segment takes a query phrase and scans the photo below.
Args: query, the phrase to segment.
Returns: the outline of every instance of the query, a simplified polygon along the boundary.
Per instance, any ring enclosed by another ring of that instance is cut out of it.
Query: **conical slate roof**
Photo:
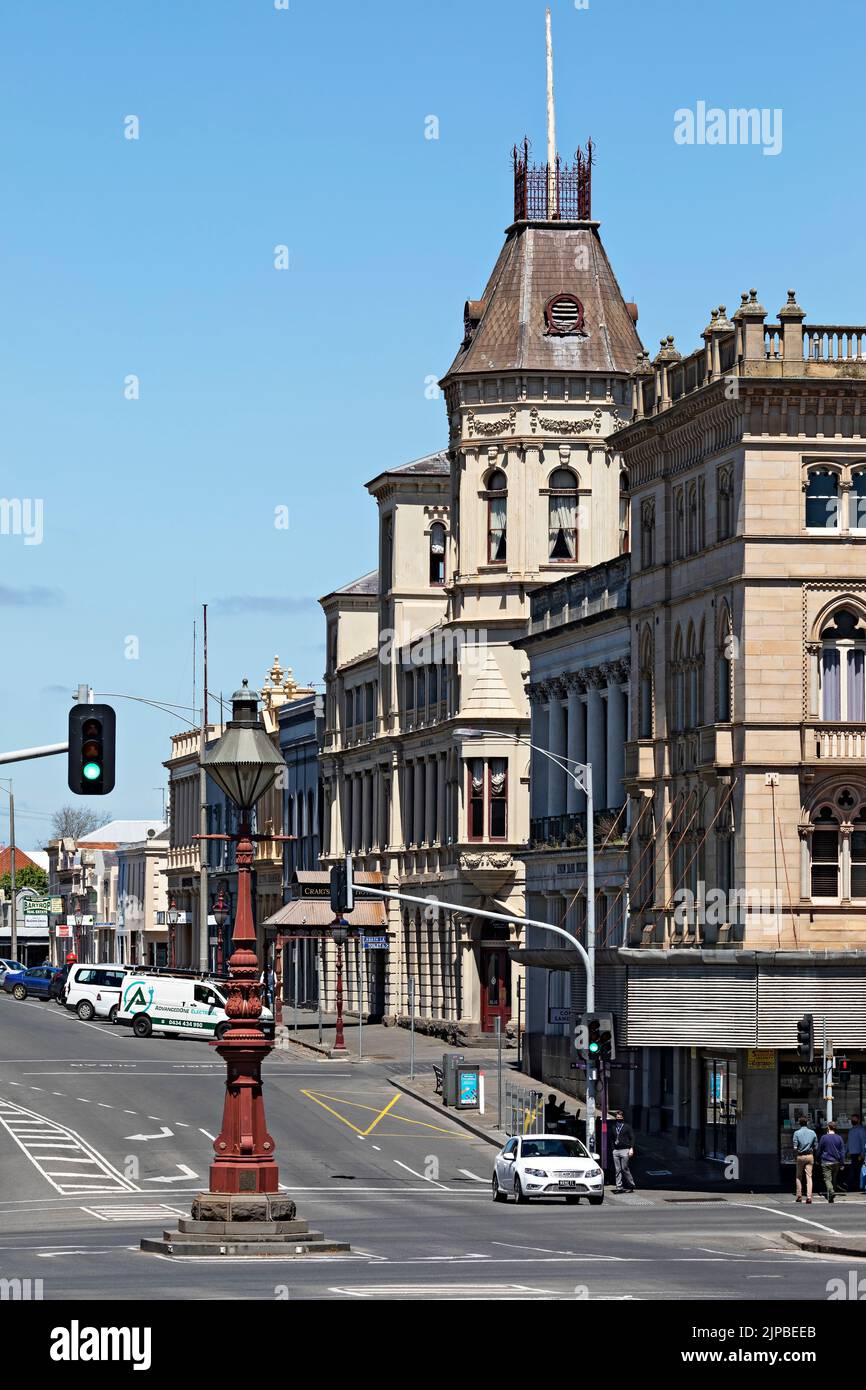
[[[631,372],[642,345],[594,223],[520,222],[511,227],[480,302],[473,302],[472,311],[479,318],[470,341],[460,349],[446,376],[501,370],[592,372]],[[544,310],[548,301],[561,294],[575,295],[584,307],[584,333],[564,336],[548,333]]]

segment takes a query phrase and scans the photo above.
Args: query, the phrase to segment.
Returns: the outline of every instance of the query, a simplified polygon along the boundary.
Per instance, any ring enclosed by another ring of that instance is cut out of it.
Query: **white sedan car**
[[[568,1203],[579,1203],[584,1196],[591,1205],[600,1205],[604,1199],[604,1176],[596,1154],[590,1154],[582,1143],[574,1138],[552,1135],[533,1135],[511,1138],[497,1156],[492,1181],[493,1200],[503,1202],[512,1194],[518,1203],[524,1203],[536,1197],[563,1196]]]

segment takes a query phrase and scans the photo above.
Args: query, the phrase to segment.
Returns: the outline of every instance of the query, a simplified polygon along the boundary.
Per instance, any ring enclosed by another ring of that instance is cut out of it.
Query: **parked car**
[[[550,1135],[533,1135],[511,1138],[496,1157],[492,1182],[493,1200],[504,1203],[511,1194],[519,1204],[538,1197],[564,1197],[566,1202],[576,1204],[585,1196],[591,1205],[600,1205],[604,1199],[604,1177],[598,1154],[591,1154],[579,1140],[569,1137]]]
[[[77,963],[71,965],[63,988],[62,1001],[68,1009],[74,1010],[82,1021],[90,1021],[94,1016],[115,1021],[122,988],[126,976],[133,971],[134,967],[117,963],[83,964]]]
[[[157,973],[133,971],[126,976],[123,984],[120,1005],[115,1016],[116,1023],[131,1026],[136,1036],[144,1038],[158,1032],[168,1036],[194,1036],[208,1039],[224,1037],[229,1021],[225,1008],[224,986],[206,978],[167,976]],[[274,1017],[270,1009],[263,1007],[261,1017],[262,1030],[268,1038],[274,1036]]]
[[[40,965],[6,973],[2,981],[2,988],[20,1001],[25,999],[30,995],[46,1000],[50,997],[52,981],[58,972],[58,968],[50,965]]]
[[[0,985],[8,972],[23,972],[26,968],[21,962],[15,961],[8,958],[0,958]]]

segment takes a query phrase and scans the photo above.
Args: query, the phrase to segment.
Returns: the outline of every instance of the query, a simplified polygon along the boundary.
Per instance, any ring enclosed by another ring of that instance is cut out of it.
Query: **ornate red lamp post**
[[[337,919],[331,927],[331,934],[336,950],[336,1024],[335,1041],[332,1054],[347,1053],[344,1035],[343,1006],[343,952],[349,936],[349,930],[344,921]]]
[[[223,1038],[211,1044],[226,1062],[227,1074],[222,1126],[214,1144],[209,1190],[198,1195],[192,1203],[192,1219],[180,1219],[178,1232],[165,1232],[161,1239],[145,1237],[141,1249],[176,1256],[229,1255],[292,1255],[344,1251],[348,1245],[326,1239],[296,1218],[295,1202],[279,1190],[273,1138],[267,1130],[260,1068],[273,1046],[261,1029],[262,999],[250,881],[256,839],[276,838],[251,834],[251,810],[272,785],[285,763],[259,722],[259,696],[244,684],[232,697],[232,718],[214,748],[202,758],[202,767],[240,811],[240,827],[237,836],[208,836],[236,841],[237,904],[231,941],[226,1006],[228,1028]]]
[[[266,1128],[260,1066],[273,1048],[260,1027],[262,1006],[251,891],[251,872],[255,849],[250,824],[252,809],[273,783],[285,763],[260,724],[257,692],[249,690],[247,680],[232,698],[233,714],[221,738],[201,762],[207,773],[237,807],[242,818],[235,852],[238,874],[237,906],[232,939],[226,1009],[230,1024],[223,1039],[212,1044],[227,1064],[226,1093],[222,1128],[214,1144],[215,1158],[210,1171],[211,1194],[277,1194],[278,1176],[273,1140]]]

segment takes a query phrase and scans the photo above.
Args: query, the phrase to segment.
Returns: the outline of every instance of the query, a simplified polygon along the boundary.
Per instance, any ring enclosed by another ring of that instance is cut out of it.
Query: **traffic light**
[[[811,1063],[814,1059],[814,1022],[812,1014],[806,1014],[797,1021],[797,1044],[798,1054],[801,1060]]]
[[[330,871],[330,905],[337,918],[341,917],[346,913],[352,911],[354,906],[353,879],[353,869],[351,856],[347,855],[344,861],[333,866]]]
[[[587,1053],[590,1058],[595,1059],[599,1057],[601,1053],[601,1019],[596,1015],[589,1015],[587,1018]]]
[[[106,795],[113,790],[115,783],[115,751],[116,717],[114,709],[106,704],[77,704],[70,709],[68,729],[68,785],[71,791],[80,795]]]
[[[582,1054],[589,1060],[609,1061],[615,1059],[615,1044],[613,1016],[611,1012],[582,1014],[574,1027],[574,1043],[575,1051]]]
[[[600,1057],[605,1061],[615,1060],[615,1044],[613,1016],[610,1012],[599,1015],[599,1035]]]

